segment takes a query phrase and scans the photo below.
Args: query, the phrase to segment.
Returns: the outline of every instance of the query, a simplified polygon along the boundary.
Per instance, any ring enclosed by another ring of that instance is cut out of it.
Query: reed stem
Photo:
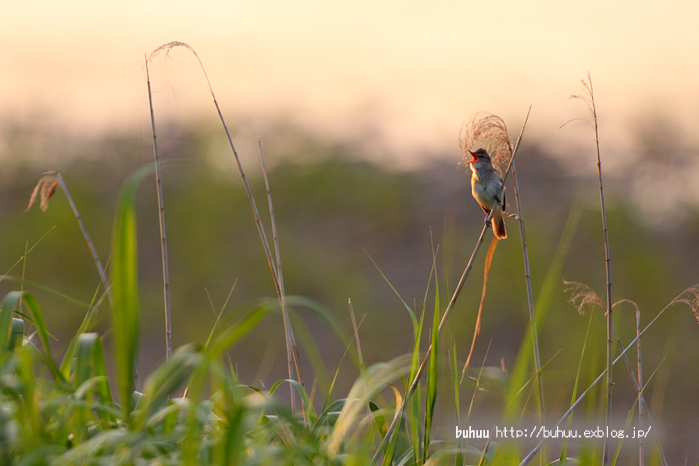
[[[590,73],[588,72],[589,94],[591,113],[593,118],[597,158],[597,164],[600,193],[600,197],[603,227],[605,250],[606,280],[607,294],[607,378],[606,413],[605,424],[609,427],[612,415],[613,373],[613,315],[612,310],[613,306],[612,296],[611,263],[609,248],[608,229],[607,225],[605,201],[603,185],[601,160],[599,142],[598,121],[593,86]],[[606,466],[608,462],[609,444],[609,440],[605,436],[603,451],[603,465]]]
[[[270,251],[269,244],[260,217],[259,213],[240,159],[232,139],[229,129],[223,116],[221,110],[202,61],[194,49],[188,44],[182,42],[174,41],[163,45],[154,50],[150,55],[148,60],[152,60],[156,55],[163,51],[167,53],[175,47],[183,47],[193,54],[197,60],[204,75],[208,90],[212,98],[218,115],[225,132],[245,188],[247,196],[250,202],[258,231],[264,250],[278,296],[283,295],[274,260]],[[303,384],[301,368],[297,350],[293,343],[293,330],[286,318],[285,325],[285,337],[287,341],[287,358],[288,362],[293,360],[297,367],[297,371],[299,376],[299,382]],[[292,411],[294,408],[294,394],[293,389],[291,389]],[[289,363],[289,373],[293,374],[291,367],[291,363]]]
[[[294,335],[291,326],[286,301],[280,255],[280,251],[272,200],[267,172],[260,141],[258,141],[258,146],[265,185],[268,199],[276,258],[276,273],[278,286],[277,290],[282,312],[287,348],[287,358],[289,377],[293,379],[292,361],[298,375],[299,382],[303,385],[303,376]],[[292,388],[291,393],[293,406],[294,392]]]
[[[159,222],[161,238],[161,248],[163,275],[163,286],[166,332],[166,357],[169,359],[172,349],[172,336],[171,323],[170,300],[170,288],[169,277],[168,256],[166,234],[163,197],[160,171],[159,156],[157,141],[151,86],[149,75],[148,61],[146,58],[145,63],[151,122],[153,139],[155,171],[159,208]]]
[[[533,348],[535,369],[537,385],[539,415],[540,421],[543,425],[545,413],[544,396],[540,357],[538,338],[538,332],[536,326],[533,295],[528,250],[526,239],[524,221],[520,202],[518,182],[516,171],[516,166],[513,159],[512,166],[512,171],[514,187],[515,201],[517,209],[517,216],[519,224],[524,261],[525,279],[527,291],[529,315],[529,322]]]

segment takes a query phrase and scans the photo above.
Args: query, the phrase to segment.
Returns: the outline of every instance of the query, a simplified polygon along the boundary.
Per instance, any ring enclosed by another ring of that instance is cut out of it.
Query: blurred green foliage
[[[347,299],[352,298],[367,365],[412,352],[413,331],[409,314],[373,266],[370,255],[408,304],[422,304],[432,263],[430,234],[439,248],[437,263],[442,304],[448,302],[481,228],[484,216],[470,195],[469,173],[455,163],[427,162],[414,171],[401,171],[366,160],[372,157],[353,148],[306,140],[304,144],[266,151],[287,294],[309,297],[322,304],[350,329]],[[170,265],[174,346],[205,341],[234,284],[225,314],[238,315],[258,299],[276,294],[240,176],[220,162],[229,155],[213,151],[208,129],[180,129],[165,132],[163,182]],[[568,405],[589,316],[578,314],[564,290],[563,279],[587,283],[601,295],[604,291],[604,256],[596,179],[579,179],[552,161],[546,171],[533,163],[545,156],[535,146],[521,149],[518,166],[536,301],[574,199],[583,197],[584,211],[559,277],[550,307],[540,329],[542,363],[552,359],[544,374],[548,407]],[[41,284],[88,304],[101,282],[63,192],[56,192],[46,213],[36,207],[23,211],[42,170],[17,160],[13,153],[23,146],[7,143],[0,160],[16,160],[0,181],[0,272]],[[608,204],[614,299],[633,299],[641,308],[644,323],[680,292],[699,281],[697,232],[699,225],[697,214],[679,229],[659,231],[645,226],[622,196],[609,195]],[[49,168],[61,171],[103,262],[108,262],[111,230],[118,187],[129,172],[152,162],[148,138],[127,135],[98,141]],[[699,408],[694,392],[699,382],[699,361],[699,328],[690,312],[677,309],[669,313],[644,338],[644,361],[649,375],[663,361],[664,366],[648,388],[648,398],[662,407],[673,440],[683,445],[686,432],[699,432],[699,424],[686,413]],[[481,333],[473,359],[479,365],[492,339],[487,365],[512,368],[528,322],[521,248],[516,220],[508,221],[509,238],[498,246],[491,268]],[[157,200],[154,180],[145,179],[136,195],[142,311],[141,367],[145,373],[164,359],[165,347]],[[254,331],[255,336],[232,353],[240,379],[249,383],[282,378],[285,368],[283,327],[269,322]],[[24,285],[43,305],[47,328],[55,335],[54,350],[60,354],[86,314],[86,307],[28,283]],[[483,260],[481,256],[461,295],[450,323],[461,363],[468,352],[481,293]],[[320,318],[301,312],[332,374],[345,348]],[[603,368],[605,322],[598,308],[592,321],[589,363],[582,368],[586,384]],[[269,239],[271,235],[265,192],[258,161],[253,155],[244,161]],[[635,317],[631,306],[621,307],[615,318],[622,340],[629,342],[635,334]],[[617,366],[618,402],[633,400],[633,389],[624,366]],[[358,374],[350,369],[337,380],[342,393]],[[108,332],[111,324],[107,311],[98,316],[100,333]],[[18,281],[2,280],[0,295],[21,287]],[[444,419],[453,416],[453,408],[439,401]],[[662,388],[663,401],[653,401],[655,384]],[[36,245],[30,254],[11,269],[29,247]],[[507,196],[513,211],[514,195]]]

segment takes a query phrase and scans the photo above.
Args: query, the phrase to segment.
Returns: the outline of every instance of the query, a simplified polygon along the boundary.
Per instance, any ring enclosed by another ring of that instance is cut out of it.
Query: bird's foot
[[[489,228],[493,227],[492,226],[492,223],[490,219],[486,218],[485,221],[485,225]]]

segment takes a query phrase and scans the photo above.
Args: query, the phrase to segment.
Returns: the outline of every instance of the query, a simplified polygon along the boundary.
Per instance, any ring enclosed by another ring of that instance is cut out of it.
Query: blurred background
[[[340,5],[325,2],[129,1],[110,6],[78,0],[58,4],[36,0],[5,5],[0,27],[4,47],[0,84],[0,273],[20,276],[71,297],[72,301],[42,288],[24,284],[42,304],[59,353],[76,330],[100,281],[65,196],[59,190],[44,213],[37,207],[24,211],[43,170],[61,171],[103,261],[108,258],[115,200],[125,176],[153,159],[144,59],[168,40],[182,40],[194,47],[205,65],[270,234],[257,142],[261,142],[269,172],[287,294],[312,298],[351,331],[347,298],[352,299],[367,364],[386,360],[411,351],[412,327],[407,311],[372,263],[372,258],[406,302],[421,308],[432,264],[432,243],[439,248],[437,264],[443,303],[449,300],[482,227],[483,215],[470,194],[470,172],[460,164],[458,137],[463,120],[482,109],[503,116],[514,139],[531,103],[532,111],[517,163],[536,300],[567,225],[574,227],[541,329],[542,361],[553,358],[546,370],[547,398],[554,414],[568,403],[590,316],[577,313],[563,280],[584,282],[605,298],[604,252],[593,133],[588,123],[572,119],[590,119],[583,102],[568,97],[583,92],[579,80],[591,71],[597,102],[609,224],[614,299],[634,299],[645,323],[685,288],[699,283],[699,137],[699,64],[694,60],[699,34],[693,24],[699,5],[687,2],[560,3],[364,2]],[[158,56],[149,64],[161,156],[167,163],[162,172],[170,259],[174,346],[205,341],[230,293],[223,315],[234,319],[261,298],[275,296],[274,287],[243,185],[196,58],[182,48]],[[646,390],[655,421],[663,431],[668,459],[697,461],[699,358],[699,326],[688,308],[671,309],[644,337],[644,373],[654,375]],[[511,369],[525,333],[528,317],[518,225],[508,222],[509,239],[499,244],[491,269],[481,334],[474,357],[487,365]],[[155,182],[148,180],[140,188],[138,201],[143,321],[141,371],[146,374],[165,357],[161,270]],[[243,381],[270,385],[286,375],[281,318],[271,318],[231,354]],[[460,362],[467,356],[481,292],[484,257],[482,253],[456,306],[452,322]],[[332,377],[342,357],[345,345],[322,319],[298,309]],[[585,376],[589,382],[603,369],[605,322],[598,308],[593,315]],[[617,365],[618,410],[624,417],[635,396],[625,368]],[[632,305],[615,317],[623,340],[629,342],[636,332]],[[338,393],[346,393],[358,373],[346,359],[340,372]],[[109,316],[105,307],[98,330],[109,335]],[[8,279],[0,282],[2,294],[21,285]],[[443,419],[453,416],[453,406],[443,402]],[[452,439],[453,420],[441,435]],[[512,185],[507,194],[513,211]]]

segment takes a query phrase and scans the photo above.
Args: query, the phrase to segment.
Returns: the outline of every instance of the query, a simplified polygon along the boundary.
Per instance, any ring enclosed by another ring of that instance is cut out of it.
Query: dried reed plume
[[[60,183],[54,171],[47,171],[42,174],[46,175],[39,180],[33,191],[28,205],[25,211],[29,210],[39,197],[40,199],[40,207],[42,211],[47,211],[49,200],[56,190]]]
[[[466,155],[467,151],[482,147],[488,151],[493,165],[502,177],[510,160],[512,152],[512,145],[510,141],[506,125],[502,118],[494,114],[486,112],[477,112],[463,124],[459,134],[459,144],[462,155],[462,163],[471,160],[470,155]]]
[[[583,283],[564,280],[564,284],[569,287],[564,290],[567,293],[572,293],[568,301],[574,305],[580,314],[585,314],[587,310],[597,306],[604,310],[605,310],[605,304],[598,294],[587,285]]]
[[[688,289],[681,295],[673,300],[673,303],[683,303],[688,305],[699,323],[699,284]],[[688,296],[685,298],[682,296]]]

